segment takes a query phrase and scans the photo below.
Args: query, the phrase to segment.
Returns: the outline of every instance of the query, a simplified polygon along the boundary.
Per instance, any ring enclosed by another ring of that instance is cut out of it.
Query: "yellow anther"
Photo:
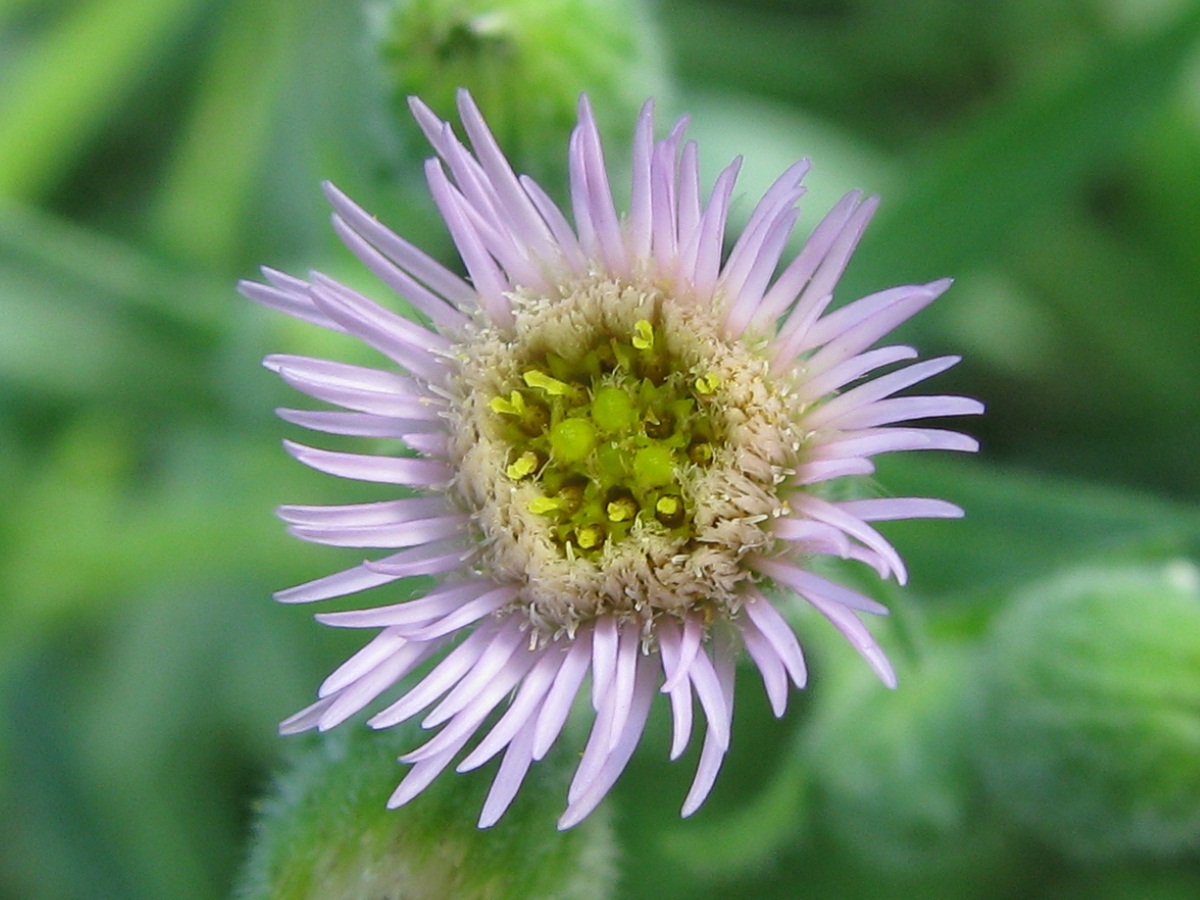
[[[536,472],[539,466],[537,455],[532,451],[526,451],[519,456],[513,463],[507,466],[506,473],[510,479],[519,480],[526,478]]]
[[[722,381],[718,373],[711,371],[697,378],[694,384],[697,392],[702,395],[712,395],[720,385]]]
[[[631,340],[632,345],[637,349],[645,351],[651,349],[654,344],[654,338],[653,327],[649,321],[643,319],[636,322],[634,326],[634,334]]]
[[[638,509],[636,501],[630,497],[621,497],[608,503],[606,507],[607,515],[610,521],[617,522],[622,522],[631,520],[636,516]]]
[[[562,504],[558,499],[544,496],[539,496],[534,498],[529,502],[528,507],[529,511],[538,515],[546,515],[559,509]]]
[[[571,386],[537,369],[532,369],[525,372],[522,377],[527,385],[532,388],[537,388],[552,396],[566,396],[574,392]]]
[[[680,502],[679,498],[672,496],[663,496],[658,499],[655,505],[656,512],[665,517],[672,517],[678,514],[680,510]]]
[[[503,397],[499,396],[492,398],[489,404],[491,409],[498,414],[502,414],[518,416],[523,416],[526,410],[525,402],[523,397],[519,392],[514,390],[507,399]]]
[[[576,536],[579,547],[584,550],[590,550],[599,546],[604,541],[604,533],[602,528],[597,525],[587,525],[577,529]]]

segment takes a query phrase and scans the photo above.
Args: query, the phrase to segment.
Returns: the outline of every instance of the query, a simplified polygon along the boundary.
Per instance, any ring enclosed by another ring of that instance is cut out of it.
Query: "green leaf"
[[[905,195],[888,198],[864,241],[864,247],[845,281],[847,295],[897,280],[928,280],[996,260],[1019,225],[1078,186],[1082,179],[1132,139],[1172,93],[1200,35],[1200,7],[1189,4],[1175,22],[1155,33],[1112,46],[1095,48],[1087,65],[1072,77],[1056,78],[1046,86],[996,102],[946,140],[936,144],[908,168]]]
[[[116,108],[147,75],[201,0],[94,0],[78,3],[10,68],[0,98],[0,197],[28,201],[44,197],[83,151]]]
[[[881,529],[904,556],[910,572],[909,589],[953,603],[1021,584],[1072,562],[1119,554],[1132,558],[1160,556],[1200,548],[1200,509],[1151,494],[999,466],[985,461],[910,456],[881,460],[877,482],[888,495],[942,497],[958,504],[966,510],[965,519],[948,521],[914,521],[883,523]]]

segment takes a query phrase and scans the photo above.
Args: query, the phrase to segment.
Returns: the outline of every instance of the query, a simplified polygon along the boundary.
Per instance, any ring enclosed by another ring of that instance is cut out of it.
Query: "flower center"
[[[521,585],[520,603],[537,635],[550,636],[601,614],[651,621],[657,615],[704,612],[707,618],[735,609],[748,574],[741,557],[769,549],[774,541],[762,524],[787,508],[780,493],[797,459],[799,412],[784,383],[767,377],[767,361],[750,346],[722,338],[716,312],[667,293],[656,285],[596,278],[562,286],[558,298],[514,296],[515,325],[508,329],[483,328],[459,346],[460,377],[453,386],[451,451],[459,472],[455,490],[482,530],[482,566],[495,580]]]
[[[701,372],[673,356],[660,326],[643,317],[624,335],[595,334],[583,353],[570,356],[551,350],[530,361],[520,374],[520,386],[488,402],[498,419],[499,436],[510,446],[505,473],[513,482],[527,482],[538,487],[527,503],[529,511],[546,519],[551,537],[564,556],[600,557],[605,546],[627,540],[633,530],[652,530],[682,538],[691,534],[695,502],[688,489],[695,476],[694,467],[709,468],[722,435],[713,406],[721,378],[714,372]]]

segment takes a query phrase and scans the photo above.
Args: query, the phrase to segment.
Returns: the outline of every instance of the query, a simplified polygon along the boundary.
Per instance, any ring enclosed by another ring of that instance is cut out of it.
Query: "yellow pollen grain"
[[[545,515],[557,510],[561,507],[561,503],[558,499],[544,496],[539,496],[534,498],[529,502],[528,507],[529,511],[538,515]]]
[[[655,508],[657,513],[666,516],[671,516],[675,515],[679,512],[680,502],[678,498],[671,496],[663,496],[656,501]]]
[[[601,544],[603,540],[603,530],[597,526],[589,525],[578,529],[576,537],[580,548],[584,550],[590,550],[595,548]]]
[[[535,369],[524,372],[522,377],[527,385],[532,388],[537,388],[552,396],[566,396],[573,392],[571,386],[545,373]]]
[[[502,414],[518,416],[523,415],[526,409],[523,396],[519,392],[514,390],[508,399],[499,396],[493,397],[489,404],[490,408],[498,414]]]
[[[532,451],[526,451],[519,456],[517,460],[507,466],[506,471],[507,476],[514,480],[521,480],[533,474],[538,469],[538,460],[536,454]]]
[[[637,512],[637,507],[636,503],[632,498],[624,497],[607,504],[606,510],[609,519],[614,522],[622,522],[632,520]]]
[[[709,372],[697,378],[694,384],[697,392],[702,395],[712,395],[721,384],[721,379],[718,373],[714,372]]]
[[[634,329],[634,334],[631,340],[632,345],[637,349],[645,351],[653,348],[654,342],[654,337],[652,325],[648,320],[643,319],[635,322]]]

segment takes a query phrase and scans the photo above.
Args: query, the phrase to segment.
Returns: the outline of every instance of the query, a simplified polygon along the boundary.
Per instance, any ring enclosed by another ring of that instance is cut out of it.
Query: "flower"
[[[457,98],[470,150],[417,99],[411,109],[437,154],[425,167],[430,189],[470,276],[466,281],[387,229],[328,184],[337,234],[367,267],[422,314],[422,323],[397,315],[318,272],[305,281],[265,268],[266,284],[242,283],[241,290],[254,301],[367,342],[395,364],[382,370],[290,355],[268,357],[265,364],[298,390],[341,410],[280,410],[284,420],[320,432],[397,441],[413,453],[354,454],[285,443],[299,461],[335,476],[393,485],[391,500],[334,507],[285,506],[279,512],[295,536],[326,545],[392,549],[390,555],[279,593],[283,602],[307,602],[348,595],[418,575],[439,579],[420,600],[316,616],[330,626],[383,629],[323,683],[316,703],[281,724],[284,733],[331,728],[359,711],[439,652],[449,651],[368,723],[384,729],[425,712],[422,726],[439,732],[400,761],[412,764],[388,804],[409,802],[455,759],[507,697],[508,705],[456,767],[467,772],[504,752],[478,825],[491,826],[507,807],[532,763],[548,753],[588,675],[595,718],[558,827],[579,823],[607,795],[636,748],[655,693],[667,693],[673,717],[672,760],[686,750],[696,700],[707,724],[697,772],[681,812],[690,815],[710,792],[730,739],[735,661],[742,647],[759,670],[775,714],[784,714],[789,681],[803,688],[807,673],[798,640],[764,589],[787,589],[803,598],[845,635],[889,687],[895,674],[859,616],[887,612],[878,602],[811,572],[808,562],[819,554],[859,560],[904,583],[904,563],[870,521],[962,515],[957,506],[927,498],[826,499],[821,484],[871,472],[876,454],[909,449],[976,450],[976,441],[958,433],[903,424],[918,419],[982,412],[979,402],[961,397],[894,395],[958,362],[945,357],[893,368],[918,354],[907,346],[868,348],[947,289],[949,280],[884,290],[828,313],[832,292],[878,202],[851,192],[821,221],[797,257],[775,274],[794,223],[807,161],[792,166],[768,189],[723,263],[726,216],[740,162],[721,172],[706,202],[700,193],[696,144],[684,141],[685,120],[656,142],[650,102],[636,123],[629,214],[616,214],[594,117],[584,97],[568,152],[573,225],[536,182],[515,175],[466,91]]]

